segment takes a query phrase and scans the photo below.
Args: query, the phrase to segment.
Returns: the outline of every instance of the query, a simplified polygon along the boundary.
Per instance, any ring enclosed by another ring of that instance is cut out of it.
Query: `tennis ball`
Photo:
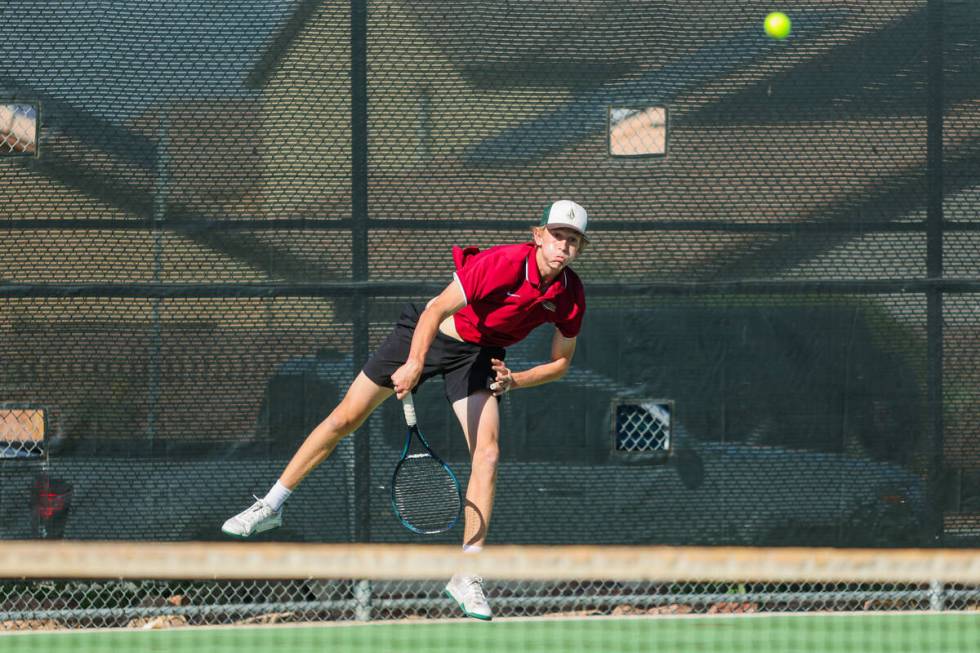
[[[781,12],[771,12],[766,17],[764,23],[764,28],[767,35],[778,40],[782,40],[786,38],[790,35],[792,27],[791,21],[787,15]]]

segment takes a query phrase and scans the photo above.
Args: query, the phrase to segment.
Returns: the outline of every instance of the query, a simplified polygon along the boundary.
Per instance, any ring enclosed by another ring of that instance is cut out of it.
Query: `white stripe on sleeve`
[[[460,289],[463,294],[466,304],[463,305],[468,304],[468,298],[464,287],[459,277],[457,272],[454,272],[453,275],[454,279],[458,285]]]

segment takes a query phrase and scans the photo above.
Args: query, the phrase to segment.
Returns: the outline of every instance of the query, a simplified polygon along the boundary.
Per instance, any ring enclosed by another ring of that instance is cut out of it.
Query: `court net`
[[[490,547],[478,556],[462,556],[455,547],[389,545],[7,542],[0,549],[0,652],[102,653],[136,651],[212,651],[305,653],[315,651],[529,651],[533,652],[688,651],[831,653],[850,651],[965,653],[980,644],[980,553],[962,550],[746,549],[645,547]],[[443,590],[447,578],[457,571],[482,575],[495,615],[491,624],[466,618]]]

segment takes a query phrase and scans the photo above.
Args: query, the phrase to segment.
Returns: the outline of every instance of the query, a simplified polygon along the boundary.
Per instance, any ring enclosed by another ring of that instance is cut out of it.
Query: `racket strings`
[[[461,506],[461,502],[458,484],[443,464],[428,454],[412,454],[401,462],[395,474],[393,485],[393,496],[395,507],[402,520],[416,529],[425,532],[438,532],[449,529],[457,521]]]

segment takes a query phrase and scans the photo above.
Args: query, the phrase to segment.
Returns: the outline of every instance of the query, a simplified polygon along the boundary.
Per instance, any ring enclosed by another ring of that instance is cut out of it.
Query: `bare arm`
[[[458,284],[454,280],[436,297],[430,302],[420,316],[414,332],[408,359],[401,367],[392,374],[392,379],[397,398],[402,399],[417,384],[423,369],[425,357],[438,331],[440,325],[445,319],[466,306],[466,298]]]
[[[490,386],[497,397],[510,389],[532,387],[560,379],[569,369],[576,345],[576,338],[566,338],[556,328],[551,347],[551,361],[520,372],[513,372],[506,367],[503,361],[496,359],[492,359],[493,367],[497,375],[495,383]]]

